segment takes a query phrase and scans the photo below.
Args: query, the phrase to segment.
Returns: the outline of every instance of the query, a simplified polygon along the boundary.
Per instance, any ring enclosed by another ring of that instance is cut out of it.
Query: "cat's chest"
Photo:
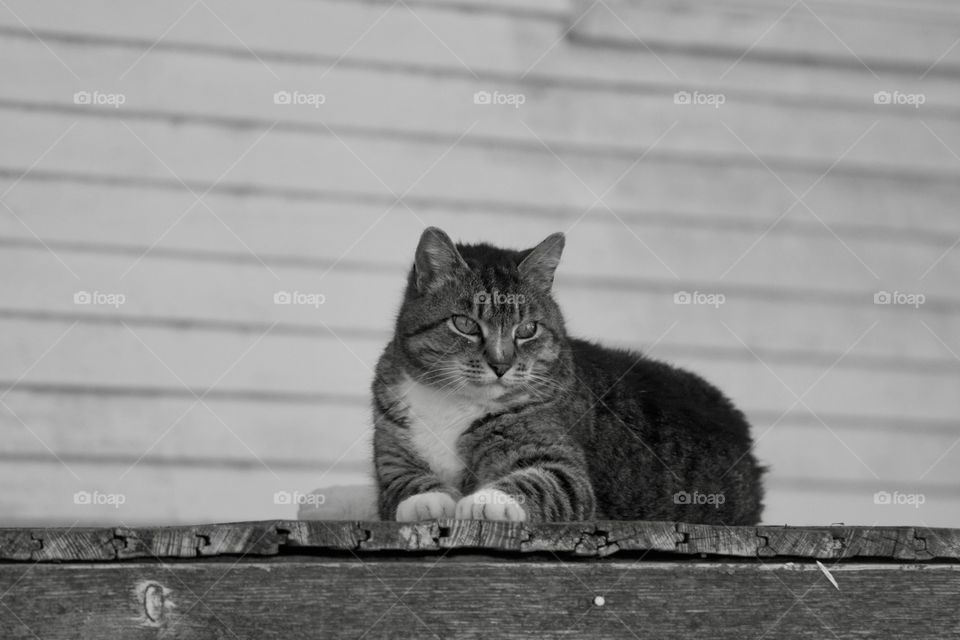
[[[466,464],[458,450],[459,438],[478,419],[490,412],[491,407],[484,403],[460,396],[452,396],[447,392],[441,391],[411,381],[405,387],[403,394],[409,428],[410,445],[429,465],[432,471],[450,484],[458,484]]]

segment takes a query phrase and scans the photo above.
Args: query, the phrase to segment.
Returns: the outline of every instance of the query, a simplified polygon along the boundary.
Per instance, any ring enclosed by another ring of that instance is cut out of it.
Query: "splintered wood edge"
[[[604,557],[618,553],[656,552],[676,555],[680,559],[691,556],[720,556],[763,559],[782,558],[843,560],[857,558],[905,561],[960,560],[960,529],[905,527],[770,527],[730,527],[668,522],[603,521],[579,523],[534,524],[457,520],[426,521],[415,523],[336,521],[271,521],[169,527],[0,529],[0,561],[109,561],[133,559],[181,559],[223,556],[323,555],[327,553],[351,553],[359,556],[372,552],[445,552],[455,550],[509,554],[542,552],[571,557]]]

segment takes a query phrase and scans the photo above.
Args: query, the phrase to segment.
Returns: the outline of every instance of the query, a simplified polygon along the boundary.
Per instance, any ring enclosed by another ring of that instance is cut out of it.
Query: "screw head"
[[[593,600],[593,604],[598,607],[601,607],[605,605],[605,598],[601,595],[596,595]]]

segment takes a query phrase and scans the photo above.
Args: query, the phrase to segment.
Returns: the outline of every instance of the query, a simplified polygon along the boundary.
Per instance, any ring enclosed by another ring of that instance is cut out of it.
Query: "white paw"
[[[455,513],[456,503],[451,496],[443,492],[428,492],[412,496],[400,502],[396,511],[396,520],[402,522],[409,522],[434,519],[453,518]]]
[[[502,521],[514,521],[521,522],[526,521],[527,517],[525,510],[517,500],[504,492],[494,489],[483,489],[461,499],[456,505],[456,519],[468,519]]]

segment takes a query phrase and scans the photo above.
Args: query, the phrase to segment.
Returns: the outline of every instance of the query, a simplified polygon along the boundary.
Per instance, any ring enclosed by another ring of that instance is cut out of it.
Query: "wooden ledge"
[[[412,523],[337,521],[271,521],[169,527],[97,528],[0,529],[0,561],[68,562],[143,559],[182,559],[226,556],[321,555],[325,552],[351,552],[359,555],[369,552],[447,552],[453,550],[503,554],[546,553],[569,557],[604,557],[619,553],[658,552],[679,556],[703,555],[740,558],[834,560],[861,559],[899,561],[960,561],[960,529],[909,527],[864,527],[842,526],[806,527],[727,527],[668,522],[603,521],[583,523],[529,524],[447,520]]]
[[[518,640],[528,638],[781,638],[947,638],[960,629],[960,530],[905,527],[719,527],[667,522],[599,522],[534,525],[472,521],[429,521],[418,523],[335,521],[265,521],[244,523],[148,528],[0,529],[0,638],[42,638],[46,640],[284,638],[457,638]]]

